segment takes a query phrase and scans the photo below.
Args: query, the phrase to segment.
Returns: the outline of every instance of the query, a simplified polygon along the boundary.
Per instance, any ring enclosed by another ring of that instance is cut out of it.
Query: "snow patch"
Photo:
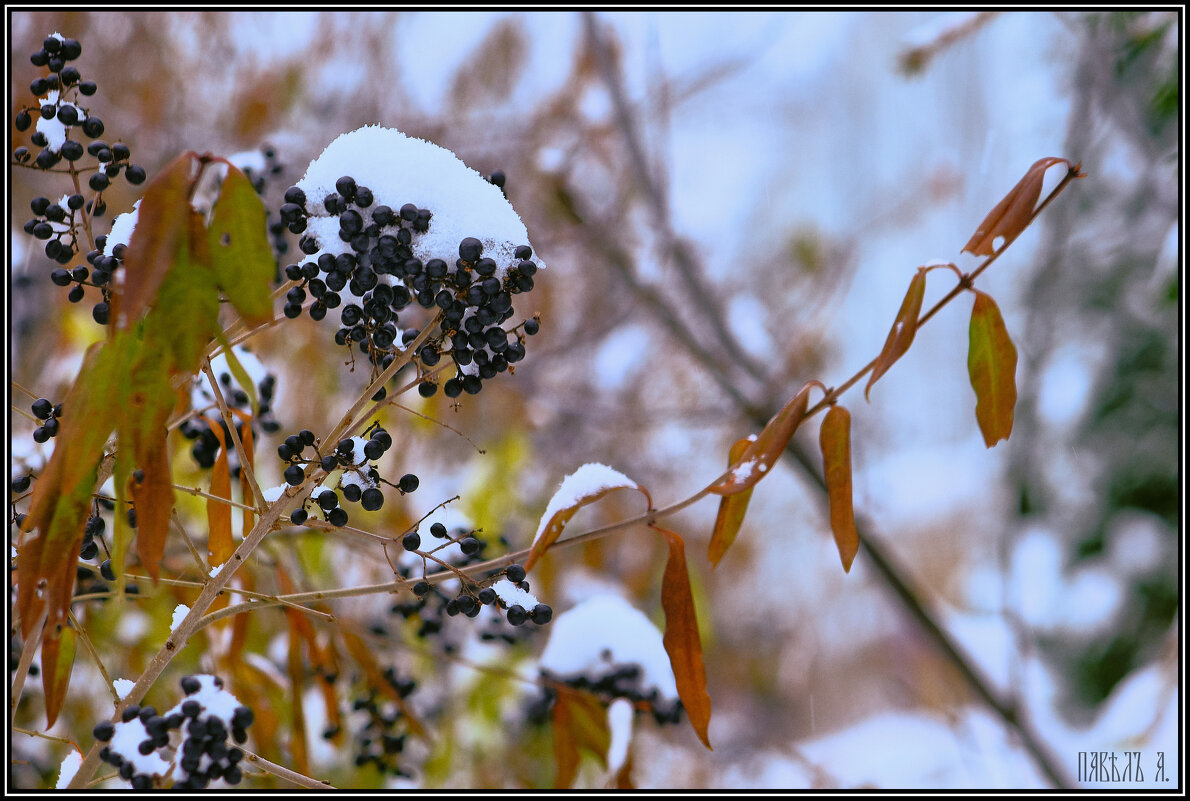
[[[409,202],[434,213],[428,231],[414,238],[412,253],[424,262],[436,257],[454,264],[461,240],[471,236],[483,242],[483,255],[494,259],[501,270],[513,263],[516,247],[529,244],[527,229],[501,191],[447,149],[390,128],[367,126],[339,136],[312,162],[297,186],[306,192],[309,230],[329,254],[345,253],[348,246],[339,239],[339,218],[326,216],[323,199],[336,191],[336,180],[349,175],[373,191],[374,206],[384,204],[396,210]]]
[[[641,670],[641,682],[644,689],[656,688],[660,696],[672,700],[678,698],[675,681],[661,633],[646,616],[623,599],[614,595],[602,595],[590,598],[556,617],[550,625],[550,638],[540,660],[540,668],[562,677],[578,674],[602,673],[614,665],[638,665]]]

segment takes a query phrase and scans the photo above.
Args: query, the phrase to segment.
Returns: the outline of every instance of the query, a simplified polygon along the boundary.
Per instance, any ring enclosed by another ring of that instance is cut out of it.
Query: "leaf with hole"
[[[988,256],[996,252],[994,241],[1000,237],[1004,237],[1004,245],[1009,244],[1023,232],[1032,221],[1044,181],[1045,171],[1054,164],[1063,163],[1078,177],[1083,177],[1078,172],[1080,166],[1060,157],[1046,157],[1035,162],[1021,179],[980,224],[961,252],[970,252],[977,256]]]

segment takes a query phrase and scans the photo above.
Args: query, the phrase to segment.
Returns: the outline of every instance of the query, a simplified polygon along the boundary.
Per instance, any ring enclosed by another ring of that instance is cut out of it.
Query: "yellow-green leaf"
[[[825,416],[820,431],[820,444],[824,462],[824,472],[828,495],[831,526],[845,572],[849,571],[859,546],[858,534],[854,521],[850,448],[850,414],[842,406],[832,406]]]
[[[64,701],[75,657],[76,641],[76,634],[73,628],[66,626],[55,632],[48,631],[48,627],[42,642],[41,658],[47,720],[47,729],[53,726]]]
[[[865,398],[869,397],[870,391],[875,382],[909,349],[915,337],[926,285],[926,268],[919,268],[913,278],[880,354],[877,358],[865,390]]]
[[[736,494],[722,496],[720,503],[718,513],[708,548],[708,560],[716,567],[728,548],[732,545],[742,525],[753,490],[750,488]],[[729,465],[735,465],[751,445],[753,440],[740,439],[732,447],[729,454]]]
[[[974,289],[976,297],[970,323],[968,364],[970,380],[976,395],[976,417],[987,448],[991,448],[1001,440],[1008,438],[1012,430],[1017,393],[1015,379],[1017,352],[1008,334],[997,306],[989,296]]]

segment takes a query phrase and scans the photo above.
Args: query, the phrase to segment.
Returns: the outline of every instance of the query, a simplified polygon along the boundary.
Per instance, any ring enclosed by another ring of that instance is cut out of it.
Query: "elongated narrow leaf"
[[[746,450],[728,474],[708,487],[708,491],[721,495],[732,495],[750,489],[768,473],[792,437],[806,413],[811,384],[807,384],[774,416]]]
[[[753,490],[750,488],[736,494],[723,496],[720,502],[718,513],[708,548],[708,559],[715,567],[735,540],[742,525]],[[753,440],[741,439],[732,446],[729,455],[729,465],[735,465],[751,445]]]
[[[287,665],[291,688],[295,702],[289,704],[291,720],[289,745],[294,769],[303,774],[309,774],[308,747],[306,736],[305,715],[305,703],[301,701],[305,691],[306,668],[302,655],[302,638],[297,630],[298,626],[297,621],[303,619],[302,613],[288,607],[285,612],[289,622],[289,647],[287,657]]]
[[[684,543],[681,537],[672,531],[653,526],[667,541],[669,552],[663,577],[661,598],[666,620],[663,643],[670,660],[679,696],[696,733],[706,747],[711,750],[707,732],[711,715],[711,702],[706,689],[706,678],[697,619],[684,551]]]
[[[828,494],[831,526],[845,572],[849,571],[859,546],[858,535],[854,521],[850,448],[850,414],[842,406],[832,406],[825,416],[820,431],[820,443],[824,461],[824,471]]]
[[[607,724],[607,713],[598,699],[589,694],[558,686],[556,690],[556,697],[553,713],[554,754],[556,766],[555,789],[568,789],[576,777],[582,749],[592,754],[605,766],[610,739],[610,734]]]
[[[990,448],[1010,435],[1013,425],[1017,393],[1015,379],[1017,356],[1016,348],[1008,334],[998,308],[991,297],[974,289],[976,296],[970,323],[968,364],[970,379],[976,395],[976,417],[986,445]]]
[[[396,704],[405,718],[411,734],[420,737],[427,737],[426,729],[403,698],[386,678],[377,663],[370,648],[356,635],[343,631],[343,638],[348,651],[359,667],[362,668],[370,686],[379,691]]]
[[[208,559],[212,567],[221,565],[229,558],[235,549],[232,533],[232,511],[229,505],[216,499],[231,499],[231,485],[227,443],[221,426],[208,418],[207,422],[212,432],[219,442],[219,452],[212,469],[209,495],[214,496],[206,501],[209,531],[208,544]]]
[[[1040,195],[1046,170],[1055,164],[1063,163],[1076,172],[1080,165],[1073,165],[1066,159],[1058,157],[1046,157],[1035,162],[1016,185],[985,218],[962,250],[978,256],[991,255],[995,252],[994,239],[1003,237],[1006,244],[1011,242],[1025,230],[1032,220]]]
[[[63,626],[60,631],[54,632],[47,631],[42,641],[41,662],[47,719],[47,729],[53,726],[64,701],[75,657],[76,643],[76,631],[69,626]]]
[[[524,563],[525,570],[530,570],[547,550],[556,542],[564,527],[579,509],[602,498],[610,492],[619,489],[634,489],[644,494],[651,508],[651,498],[646,490],[627,477],[608,466],[596,463],[588,463],[566,477],[551,499],[543,515],[530,552]]]
[[[907,352],[914,339],[921,310],[926,283],[926,270],[920,267],[912,280],[881,352],[877,359],[865,389],[865,398],[868,398],[872,387],[876,382],[897,360]]]
[[[118,329],[132,328],[152,303],[172,266],[177,250],[187,238],[189,233],[187,199],[199,165],[195,153],[186,153],[176,158],[160,171],[148,185],[138,207],[136,227],[126,249],[123,269],[126,275],[123,292],[112,293],[111,320]]]
[[[250,471],[246,467],[254,468],[254,443],[250,416],[241,427],[240,436],[243,452],[239,454],[240,458],[240,484],[245,506],[254,506],[256,502],[248,476]],[[243,521],[242,534],[246,537],[251,531],[255,524],[255,515],[252,510],[245,508],[242,512]]]
[[[76,565],[105,443],[121,416],[126,387],[122,372],[132,339],[118,334],[107,345],[93,345],[86,353],[79,376],[63,402],[64,412],[52,457],[34,485],[29,510],[23,525],[17,556],[18,607],[22,634],[28,637],[48,604],[47,634],[64,626],[76,575]]]

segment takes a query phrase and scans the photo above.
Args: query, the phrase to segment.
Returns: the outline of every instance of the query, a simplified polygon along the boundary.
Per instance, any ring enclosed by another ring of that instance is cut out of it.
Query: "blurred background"
[[[485,176],[498,169],[544,269],[517,314],[542,318],[523,363],[456,407],[440,394],[385,411],[394,473],[417,472],[422,489],[358,524],[373,531],[400,530],[448,497],[494,540],[525,548],[557,483],[585,462],[604,462],[648,487],[659,507],[696,493],[726,466],[727,452],[811,378],[836,386],[878,354],[916,266],[940,259],[971,271],[979,262],[960,250],[984,216],[1039,157],[1079,161],[1087,177],[1073,184],[977,283],[996,299],[1019,352],[1014,436],[988,451],[977,429],[966,362],[969,301],[960,297],[920,331],[912,349],[871,392],[850,391],[855,503],[868,548],[844,575],[813,473],[790,458],[756,488],[740,538],[714,571],[704,556],[717,508],[708,498],[669,520],[686,539],[713,707],[708,753],[687,725],[661,726],[639,715],[632,745],[633,780],[639,788],[1023,788],[1124,785],[1078,776],[1080,751],[1140,752],[1149,788],[1180,782],[1179,166],[1180,18],[1176,13],[417,13],[15,12],[10,16],[10,117],[31,101],[29,54],[54,30],[82,41],[81,72],[100,86],[91,106],[151,176],[181,151],[277,154],[264,196],[275,217],[282,193],[335,136],[375,122],[441,144]],[[282,612],[259,612],[245,633],[257,673],[236,679],[276,714],[254,733],[260,754],[341,786],[550,787],[554,771],[549,728],[525,722],[548,626],[508,648],[435,654],[390,618],[388,597],[337,604],[340,617],[371,632],[373,653],[426,688],[417,708],[431,734],[406,750],[406,778],[352,765],[353,736],[320,737],[334,704],[351,709],[351,675],[327,697],[313,681],[294,687]],[[23,230],[31,197],[65,192],[35,171],[10,168],[10,377],[39,395],[60,400],[100,327],[46,278],[52,266]],[[328,429],[364,382],[330,340],[334,328],[303,318],[254,338],[249,346],[279,384],[273,413],[282,426],[260,458],[268,486],[281,481],[271,450],[287,432]],[[597,586],[622,595],[658,624],[663,545],[643,527],[550,555],[532,575],[534,593],[560,614]],[[321,532],[291,529],[263,551],[309,590],[391,580],[382,554]],[[110,675],[134,679],[160,643],[181,590],[160,587],[116,613],[80,603]],[[65,711],[51,734],[89,747],[91,725],[111,711],[93,663],[80,653]],[[14,787],[51,787],[68,744],[14,733],[9,776]],[[572,533],[639,513],[639,497],[619,492],[573,518]],[[49,448],[31,443],[32,422],[12,415],[11,474],[39,469]],[[161,683],[161,709],[183,673],[206,667],[220,646],[213,640],[180,656]],[[15,721],[28,730],[45,724],[33,679]],[[206,482],[180,436],[174,462],[182,485]],[[107,192],[108,219],[132,208],[134,186]],[[948,270],[929,273],[927,306],[954,286]],[[587,758],[575,786],[604,787],[606,770]],[[817,447],[815,420],[794,438],[813,464]],[[201,531],[203,506],[179,501]],[[28,139],[11,127],[11,150]]]

